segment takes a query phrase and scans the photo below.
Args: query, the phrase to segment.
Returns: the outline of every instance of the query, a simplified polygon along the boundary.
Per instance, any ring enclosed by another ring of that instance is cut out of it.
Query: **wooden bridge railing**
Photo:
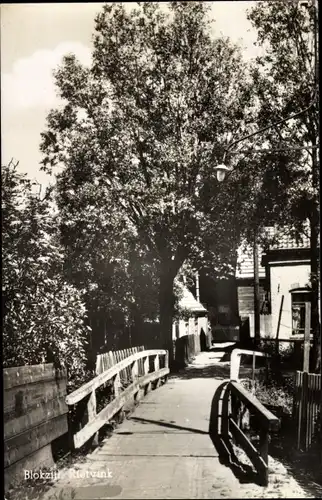
[[[231,352],[230,375],[230,379],[233,380],[238,381],[240,377],[239,376],[240,367],[241,361],[241,356],[252,356],[252,380],[254,384],[255,370],[255,363],[256,357],[263,357],[267,359],[271,356],[269,354],[258,351],[252,350],[239,349],[235,349]],[[267,363],[266,366],[267,368]]]
[[[87,404],[87,413],[88,421],[83,428],[73,435],[73,439],[75,448],[79,448],[84,444],[92,437],[127,403],[133,398],[136,399],[142,388],[146,394],[151,388],[151,384],[159,385],[162,378],[166,378],[169,373],[168,358],[168,352],[164,350],[146,350],[129,356],[68,395],[66,398],[67,405],[75,405],[85,398],[89,396]],[[112,382],[114,395],[113,400],[107,404],[104,409],[97,413],[96,398],[96,390],[108,382]],[[123,391],[120,376],[120,372],[128,367],[131,367],[132,383]],[[144,375],[139,376],[138,364],[141,359],[144,367]],[[151,366],[150,360],[153,360],[153,370],[150,370]],[[159,368],[162,362],[163,367]]]
[[[222,402],[222,425],[221,430],[223,438],[228,439],[232,438],[235,443],[243,449],[253,464],[263,485],[267,487],[268,481],[268,453],[269,433],[279,430],[280,424],[279,419],[271,412],[254,396],[249,392],[239,383],[235,381],[229,381],[226,387]],[[244,432],[246,426],[244,420],[245,410],[249,412],[250,418],[250,425],[259,435],[259,442],[256,448],[254,444]]]

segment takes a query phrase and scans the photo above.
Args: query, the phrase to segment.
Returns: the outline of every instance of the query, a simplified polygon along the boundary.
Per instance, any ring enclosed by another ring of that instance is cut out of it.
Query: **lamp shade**
[[[221,182],[225,179],[226,173],[231,171],[231,169],[226,166],[227,165],[222,164],[215,167],[215,168],[217,175],[217,179],[220,183]]]

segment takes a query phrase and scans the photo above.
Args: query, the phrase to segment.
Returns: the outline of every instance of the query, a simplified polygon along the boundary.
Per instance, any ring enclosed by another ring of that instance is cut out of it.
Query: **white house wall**
[[[203,330],[206,336],[208,332],[208,320],[207,316],[202,316],[197,318],[193,317],[189,318],[189,321],[187,322],[184,320],[179,320],[177,327],[175,322],[173,323],[172,332],[173,340],[183,337],[187,335],[191,335],[193,334],[200,335],[202,330]]]
[[[282,265],[275,262],[270,264],[271,296],[272,328],[272,337],[276,336],[279,314],[282,296],[284,295],[284,299],[279,332],[279,338],[289,338],[292,334],[292,306],[290,290],[293,284],[298,283],[298,287],[304,287],[309,284],[310,268],[309,262],[300,264],[294,262]]]
[[[267,337],[274,336],[274,334],[272,334],[272,319],[271,315],[267,314],[261,314],[260,317],[260,336],[264,338]],[[252,312],[244,316],[244,317],[248,316],[249,320],[250,337],[252,338],[255,336],[254,313]]]

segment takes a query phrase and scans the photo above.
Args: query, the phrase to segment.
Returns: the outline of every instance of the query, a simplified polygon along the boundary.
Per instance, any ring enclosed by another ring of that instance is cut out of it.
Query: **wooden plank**
[[[304,340],[303,362],[303,371],[305,372],[309,372],[309,368],[310,346],[310,341],[311,319],[311,303],[306,301],[305,306],[305,319]]]
[[[248,409],[255,413],[264,428],[270,430],[278,430],[280,426],[280,421],[275,415],[262,405],[256,397],[251,394],[238,383],[238,382],[230,381],[229,388],[237,397],[240,400],[246,405]]]
[[[58,398],[50,400],[44,404],[29,411],[25,414],[16,418],[11,419],[4,423],[4,439],[8,439],[13,436],[17,435],[50,419],[58,417],[58,416],[67,414],[68,410],[65,400],[66,395],[65,393]]]
[[[229,436],[229,417],[230,411],[231,397],[229,389],[229,385],[227,385],[224,390],[224,394],[222,399],[221,428],[221,434],[225,437],[223,438],[228,438]]]
[[[21,386],[15,386],[9,389],[4,389],[4,420],[5,422],[13,418],[26,414],[36,408],[44,405],[49,401],[58,397],[66,395],[67,390],[66,387],[66,379],[61,379],[56,382],[55,380],[40,381],[35,383],[28,384]]]
[[[302,390],[303,384],[303,374],[302,372],[298,372],[299,376],[299,406],[298,410],[297,431],[297,448],[299,451],[301,444],[301,437],[302,417],[302,412],[303,404],[302,406],[303,401],[302,398],[303,394]]]
[[[139,382],[140,388],[144,388],[144,386],[149,384],[154,381],[165,376],[169,374],[169,368],[164,368],[160,370],[158,371],[160,372],[155,372],[149,373],[143,377],[139,379]]]
[[[259,451],[262,458],[265,464],[268,466],[268,453],[269,437],[268,432],[262,429],[260,431],[260,438]],[[268,474],[268,470],[267,468],[267,472]]]
[[[41,381],[49,380],[62,379],[67,378],[66,371],[62,370],[55,370],[52,362],[47,364],[31,365],[11,368],[7,368],[3,370],[3,389],[9,389],[13,387],[29,384]]]
[[[132,382],[136,382],[136,379],[137,381],[139,375],[138,370],[138,360],[137,360],[132,364],[131,369]]]
[[[149,356],[147,356],[143,359],[143,363],[144,375],[147,375],[149,371]]]
[[[149,350],[140,352],[127,358],[103,373],[97,376],[91,380],[75,391],[66,396],[66,402],[68,405],[75,404],[89,394],[95,389],[99,387],[104,383],[108,381],[116,375],[120,370],[129,365],[134,361],[141,358],[151,355],[159,354],[163,355],[167,354],[165,350]]]
[[[143,358],[141,358],[139,364],[140,362],[140,370],[139,372],[140,376],[144,376],[144,369]],[[141,347],[142,348],[139,348],[137,352],[143,352],[145,349]]]
[[[4,467],[11,465],[31,453],[45,446],[61,435],[65,434],[68,430],[67,415],[60,415],[22,433],[7,439],[4,443]]]
[[[125,375],[125,379],[127,383],[128,382],[130,377],[129,376],[129,372],[130,366],[127,366],[124,371]],[[124,351],[124,358],[125,360],[128,356],[128,351],[126,348]]]
[[[75,448],[79,448],[84,444],[120,410],[139,390],[141,386],[143,387],[159,377],[163,377],[169,373],[169,369],[162,369],[158,374],[152,373],[130,385],[102,410],[93,421],[84,426],[84,428],[74,435],[74,442]]]
[[[238,445],[240,445],[249,458],[260,475],[263,481],[263,485],[267,486],[268,482],[268,467],[262,458],[258,451],[248,439],[246,435],[242,431],[234,421],[232,418],[229,418],[229,429],[232,434]]]
[[[116,398],[111,402],[97,415],[95,419],[84,426],[79,432],[74,435],[74,445],[76,449],[81,447],[84,444],[110,420],[129,400],[139,389],[139,383],[137,382],[127,388]]]
[[[96,416],[96,394],[94,389],[88,401],[87,406],[88,419],[89,421],[93,420]]]
[[[9,466],[4,469],[4,488],[6,493],[10,488],[19,486],[25,481],[24,476],[24,470],[32,470],[36,471],[40,468],[45,469],[45,468],[49,469],[54,470],[55,464],[52,454],[52,448],[50,443],[44,447],[38,450]]]
[[[97,375],[101,372],[100,369],[100,355],[97,355],[96,359],[96,363],[95,372]]]
[[[313,419],[313,386],[312,388],[313,377],[309,374],[308,381],[308,435],[307,450],[311,444],[313,431],[314,422]]]
[[[113,384],[114,386],[114,393],[115,397],[118,397],[121,391],[122,384],[121,381],[120,377],[120,373],[117,373],[115,376]]]
[[[169,355],[168,351],[166,351],[165,356],[165,368],[169,368]]]
[[[304,440],[304,447],[306,451],[308,448],[307,442],[308,436],[308,373],[304,371],[303,376],[303,389],[302,387],[303,393],[303,421],[302,419],[304,436],[303,442]]]
[[[156,355],[154,359],[154,371],[158,371],[160,367],[159,359],[159,355]]]
[[[127,368],[127,377],[128,383],[131,379],[131,368],[130,364]],[[131,349],[126,349],[126,357],[130,357],[131,355]]]

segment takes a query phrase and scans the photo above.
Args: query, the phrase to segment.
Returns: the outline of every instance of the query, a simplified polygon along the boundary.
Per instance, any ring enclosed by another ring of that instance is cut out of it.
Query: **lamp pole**
[[[258,253],[257,232],[255,228],[254,232],[253,251],[254,282],[254,342],[255,346],[258,346],[260,338],[260,296],[259,273],[259,257]]]

